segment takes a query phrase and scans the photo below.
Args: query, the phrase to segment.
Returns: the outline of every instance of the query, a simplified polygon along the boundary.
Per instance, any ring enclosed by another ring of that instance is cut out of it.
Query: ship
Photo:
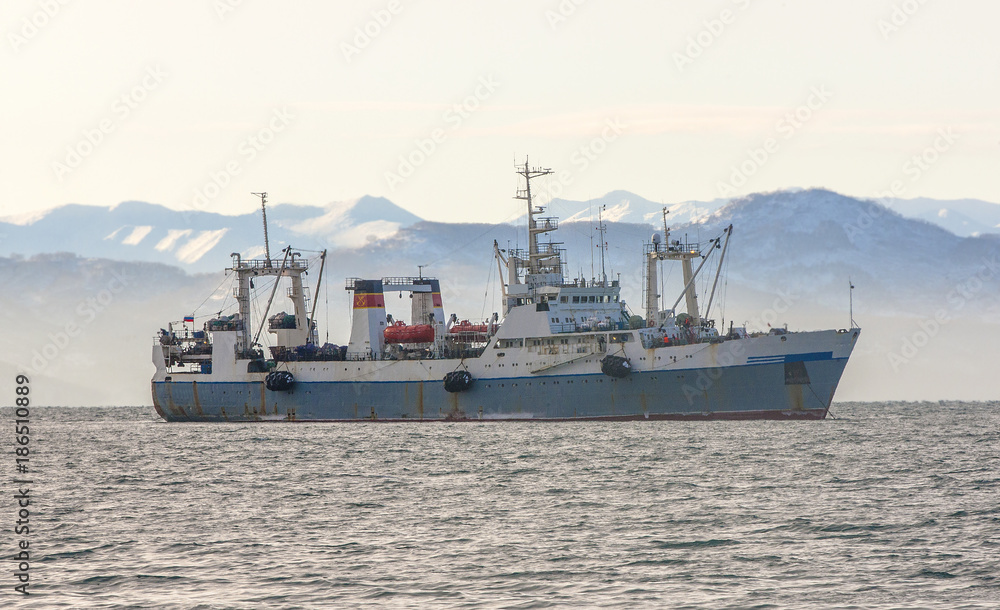
[[[234,252],[227,274],[233,279],[234,312],[215,315],[196,330],[190,315],[178,329],[172,321],[154,337],[152,354],[155,371],[151,384],[154,409],[167,422],[332,422],[726,420],[757,419],[789,420],[825,418],[861,329],[851,318],[850,328],[798,332],[776,327],[763,332],[717,323],[700,312],[710,312],[733,231],[732,224],[704,243],[672,238],[667,223],[642,246],[643,315],[634,314],[622,298],[620,280],[608,280],[603,268],[591,278],[567,279],[564,247],[551,239],[560,224],[532,199],[532,181],[553,171],[525,163],[514,167],[522,180],[514,196],[526,205],[527,249],[493,247],[503,310],[476,322],[445,315],[439,278],[423,276],[350,277],[344,283],[353,300],[347,345],[320,344],[315,315],[318,298],[312,298],[304,280],[312,262],[290,245],[272,259],[267,238],[266,193],[259,193],[264,224],[264,258],[245,259]],[[659,292],[662,265],[680,265],[683,288],[671,307]],[[410,295],[410,321],[396,321],[386,312],[385,297],[394,293]],[[262,315],[252,296],[255,281],[273,283]],[[695,280],[709,277],[714,266],[715,274],[705,308],[701,309]],[[284,285],[291,312],[269,314],[280,285]],[[319,253],[318,292],[328,253]]]

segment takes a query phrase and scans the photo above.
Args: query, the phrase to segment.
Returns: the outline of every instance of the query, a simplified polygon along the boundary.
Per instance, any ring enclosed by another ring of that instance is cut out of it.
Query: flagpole
[[[855,328],[856,324],[853,317],[853,291],[855,287],[849,276],[850,308],[850,328]]]

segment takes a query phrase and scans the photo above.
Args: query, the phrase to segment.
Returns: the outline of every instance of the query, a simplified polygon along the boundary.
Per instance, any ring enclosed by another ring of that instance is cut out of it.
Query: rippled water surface
[[[1,571],[0,606],[24,603],[33,607],[528,607],[604,605],[690,607],[1000,607],[1000,404],[996,403],[836,404],[833,419],[817,422],[724,422],[337,424],[166,424],[149,409],[32,409],[34,519],[31,597],[26,601],[12,592],[11,560]],[[14,521],[10,494],[6,492],[0,519]]]

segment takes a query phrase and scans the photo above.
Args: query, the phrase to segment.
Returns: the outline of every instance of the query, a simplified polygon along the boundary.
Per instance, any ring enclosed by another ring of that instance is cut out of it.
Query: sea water
[[[833,418],[822,421],[499,423],[351,423],[167,424],[149,408],[31,408],[30,596],[15,593],[15,514],[12,434],[4,434],[5,474],[0,605],[49,608],[482,607],[604,606],[694,608],[887,607],[996,608],[1000,601],[1000,403],[857,403],[834,405]],[[11,409],[2,410],[3,426],[13,426]]]

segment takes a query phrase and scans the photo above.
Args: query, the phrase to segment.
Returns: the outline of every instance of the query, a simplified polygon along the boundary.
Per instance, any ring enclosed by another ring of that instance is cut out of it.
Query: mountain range
[[[0,217],[0,255],[70,252],[83,256],[132,261],[157,262],[179,266],[189,271],[209,271],[219,269],[223,258],[234,252],[251,259],[264,253],[261,211],[237,215],[227,215],[195,210],[178,211],[146,202],[128,201],[112,207],[66,205],[39,213]],[[356,247],[393,234],[401,228],[413,225],[422,220],[383,198],[366,196],[358,199],[324,206],[274,205],[267,208],[269,240],[275,247],[272,255],[289,243],[304,247]]]
[[[260,211],[230,216],[199,210],[179,211],[146,202],[128,201],[109,207],[69,204],[42,212],[0,216],[0,256],[69,252],[88,257],[173,264],[193,273],[219,269],[224,258],[235,252],[248,259],[264,253]],[[365,196],[357,199],[317,206],[282,204],[268,206],[269,236],[273,254],[289,243],[301,248],[356,248],[394,235],[400,230],[421,223],[422,219],[384,198]],[[590,201],[554,199],[547,204],[548,212],[565,224],[584,222],[596,225],[599,215],[605,222],[649,225],[662,232],[665,208],[667,225],[676,227],[695,222],[725,207],[731,200],[687,201],[664,204],[650,201],[627,191],[613,191]],[[880,202],[905,217],[926,221],[962,237],[1000,233],[1000,205],[978,200],[893,199]],[[523,217],[513,222],[517,226],[523,223]]]

